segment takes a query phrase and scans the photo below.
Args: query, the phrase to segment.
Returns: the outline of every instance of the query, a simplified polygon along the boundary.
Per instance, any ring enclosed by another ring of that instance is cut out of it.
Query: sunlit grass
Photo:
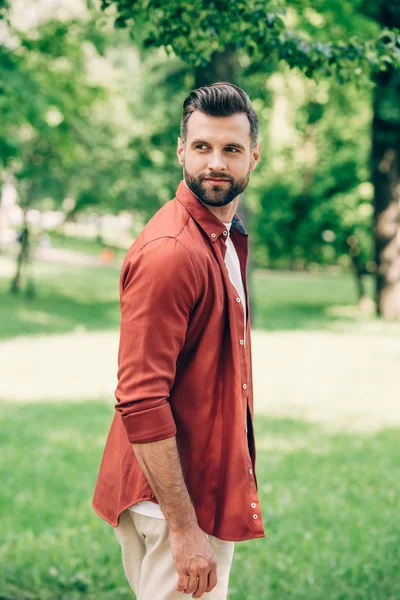
[[[257,471],[260,496],[267,536],[263,539],[236,544],[230,587],[230,598],[239,600],[290,599],[300,600],[397,599],[400,594],[398,567],[400,556],[400,530],[398,526],[398,499],[400,492],[400,430],[391,428],[372,435],[330,433],[319,426],[291,419],[258,417],[256,431],[258,440]],[[132,597],[123,573],[118,546],[110,526],[102,521],[91,508],[91,500],[101,454],[112,415],[112,407],[104,401],[80,404],[15,406],[7,403],[2,405],[0,475],[4,484],[0,489],[0,597],[7,600],[123,600]]]
[[[380,388],[376,400],[392,411],[390,400],[396,401],[397,378],[378,383],[376,373],[387,373],[395,359],[394,337],[399,335],[399,327],[367,316],[357,310],[354,281],[350,276],[256,272],[255,293],[257,312],[252,326],[272,332],[268,336],[268,355],[257,354],[254,361],[266,380],[257,400],[264,414],[257,416],[256,429],[258,443],[257,474],[267,538],[237,544],[230,583],[230,600],[397,600],[400,596],[398,569],[400,558],[400,530],[398,526],[398,499],[400,495],[400,429],[394,427],[376,432],[346,432],[293,418],[267,414],[279,400],[310,399],[310,390],[334,405],[336,396],[358,409],[369,410],[365,390]],[[90,402],[82,396],[71,401],[0,404],[0,600],[127,600],[132,597],[123,572],[117,544],[112,529],[92,511],[91,500],[100,460],[113,411],[114,398]],[[35,268],[38,296],[31,302],[7,294],[10,269],[1,269],[0,284],[0,337],[4,339],[22,335],[53,334],[77,330],[117,330],[119,322],[118,286],[119,267],[81,267],[38,263]],[[332,332],[349,331],[355,354],[350,356],[331,343]],[[358,350],[360,343],[372,350],[369,364]],[[342,363],[341,373],[334,371]],[[325,330],[314,335],[311,330]]]

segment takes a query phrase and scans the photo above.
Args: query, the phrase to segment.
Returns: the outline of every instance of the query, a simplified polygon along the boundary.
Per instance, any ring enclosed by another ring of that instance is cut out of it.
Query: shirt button
[[[242,338],[240,341],[240,345],[243,345],[244,344],[244,340]]]
[[[215,233],[211,233],[211,237],[214,238],[216,237],[216,234]]]
[[[253,501],[253,503],[251,503],[251,507],[254,508],[256,507],[256,505]]]
[[[253,471],[250,467],[249,472],[252,476],[253,472]]]
[[[239,297],[237,297],[236,300],[239,304],[240,302],[241,301]]]
[[[225,231],[223,231],[223,235],[226,236],[228,235],[228,233],[225,229]]]
[[[253,519],[257,519],[258,517],[258,515],[257,514],[253,514]]]
[[[242,389],[247,389],[247,385],[245,382],[242,387],[244,388]]]

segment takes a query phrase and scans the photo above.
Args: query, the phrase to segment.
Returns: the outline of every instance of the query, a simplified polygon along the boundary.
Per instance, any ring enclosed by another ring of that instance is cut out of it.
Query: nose
[[[226,166],[222,153],[217,151],[214,151],[209,157],[208,167],[210,171],[215,172],[223,172],[226,170]]]

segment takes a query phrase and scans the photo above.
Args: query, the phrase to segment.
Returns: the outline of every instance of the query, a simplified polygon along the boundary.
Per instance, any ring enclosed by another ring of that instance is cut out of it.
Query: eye
[[[229,151],[231,154],[233,150],[233,153],[237,153],[238,151],[238,149],[233,147],[229,147],[228,146],[227,151]]]
[[[204,144],[198,144],[197,146],[196,144],[196,149],[201,149],[206,148],[206,145]]]

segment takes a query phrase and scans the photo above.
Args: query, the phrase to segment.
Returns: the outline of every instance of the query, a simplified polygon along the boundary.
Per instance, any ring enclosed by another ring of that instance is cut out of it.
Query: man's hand
[[[160,505],[169,527],[171,552],[178,574],[177,590],[186,594],[191,593],[193,598],[199,598],[206,592],[210,592],[217,585],[216,564],[216,559],[211,545],[204,531],[199,527],[194,507],[192,503],[184,480],[175,436],[161,441],[132,444],[135,454],[141,468]]]
[[[170,543],[172,556],[175,563],[178,574],[177,590],[186,594],[192,593],[192,598],[199,598],[206,592],[210,592],[217,585],[216,560],[212,546],[204,533],[197,524],[183,530],[170,531]]]

